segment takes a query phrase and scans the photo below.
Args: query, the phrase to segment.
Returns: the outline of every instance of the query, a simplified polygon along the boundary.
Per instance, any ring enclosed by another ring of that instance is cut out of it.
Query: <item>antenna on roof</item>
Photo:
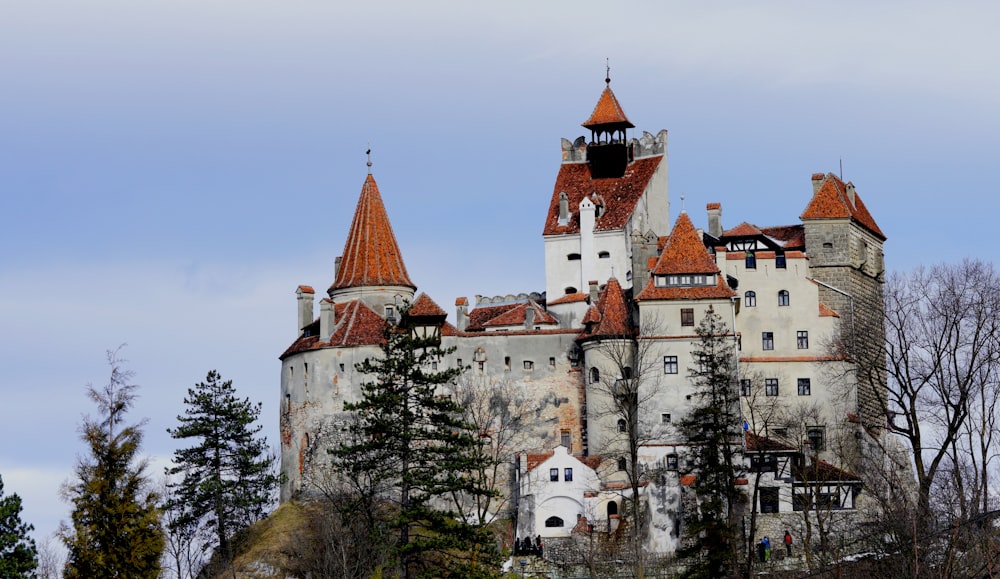
[[[840,180],[843,181],[843,163],[842,156],[839,160],[840,176]]]
[[[368,148],[366,151],[367,160],[368,174],[371,175],[372,173],[371,166],[372,168],[371,153],[371,149],[370,140],[368,144]]]
[[[609,58],[606,58],[606,77],[605,81],[608,86],[610,85],[610,69]]]

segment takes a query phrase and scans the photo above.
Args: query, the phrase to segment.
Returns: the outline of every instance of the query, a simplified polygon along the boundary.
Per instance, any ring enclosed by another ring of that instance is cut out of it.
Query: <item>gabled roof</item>
[[[848,218],[856,222],[882,240],[886,238],[863,203],[859,195],[855,191],[853,204],[848,193],[848,188],[853,189],[853,184],[844,182],[832,173],[828,173],[825,177],[821,174],[813,174],[813,181],[823,181],[807,207],[800,217],[801,220]]]
[[[562,304],[584,302],[589,298],[589,294],[580,292],[568,294],[557,299],[547,302],[547,306],[559,305]]]
[[[476,307],[468,313],[469,318],[466,330],[470,332],[485,330],[484,324],[490,320],[518,306],[518,303],[508,303],[506,304]]]
[[[346,288],[376,286],[403,286],[412,288],[416,287],[409,278],[403,261],[401,252],[393,232],[376,183],[372,175],[368,174],[363,185],[335,281],[330,287],[330,291]]]
[[[382,344],[384,339],[383,332],[385,320],[358,299],[334,305],[335,319],[335,327],[330,340],[324,341],[319,338],[320,324],[318,319],[304,329],[304,333],[278,358],[282,359],[294,353],[328,347],[346,347]]]
[[[614,130],[620,128],[634,128],[634,126],[627,118],[620,104],[609,86],[610,80],[602,93],[591,115],[582,125],[586,128],[593,130],[603,129],[608,130]]]
[[[565,163],[560,165],[542,235],[551,235],[579,233],[580,227],[579,205],[585,197],[593,198],[595,193],[604,199],[603,213],[595,220],[595,231],[607,231],[623,229],[634,211],[637,203],[648,186],[653,175],[664,157],[660,155],[637,159],[628,165],[622,177],[597,179],[592,178],[591,169],[589,163]],[[559,224],[559,202],[561,192],[567,193],[570,218],[565,224]]]
[[[558,321],[533,301],[529,301],[520,304],[516,304],[514,307],[495,317],[483,323],[483,327],[520,326],[526,324],[527,312],[529,308],[534,311],[534,323],[542,325],[558,325]]]
[[[652,273],[659,275],[676,274],[717,274],[719,270],[714,259],[705,247],[687,213],[682,211],[676,221],[673,229]]]
[[[411,305],[407,313],[411,316],[418,317],[446,317],[447,313],[426,294],[421,292]]]
[[[800,224],[795,225],[764,227],[759,228],[765,236],[784,242],[783,246],[786,251],[804,249],[805,245],[805,236],[804,227]]]
[[[762,235],[762,231],[757,227],[746,222],[742,222],[741,224],[722,233],[724,237],[738,237]]]

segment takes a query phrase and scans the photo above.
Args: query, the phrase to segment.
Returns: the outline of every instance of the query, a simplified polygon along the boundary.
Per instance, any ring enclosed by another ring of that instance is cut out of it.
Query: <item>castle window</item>
[[[462,367],[463,369],[463,362],[461,358],[457,358],[456,363],[457,367],[461,369]]]
[[[762,332],[762,350],[774,350],[774,339],[773,332]]]
[[[632,379],[633,375],[632,367],[630,366],[626,366],[622,368],[622,378],[625,379]]]
[[[580,260],[581,258],[581,254],[577,253],[572,253],[567,255],[567,259],[570,261]]]
[[[557,468],[551,468],[550,471],[550,482],[557,482],[559,479],[559,469]]]
[[[560,433],[560,442],[563,447],[567,448],[568,452],[572,450],[572,438],[570,430],[562,430]]]
[[[667,470],[675,471],[678,470],[678,456],[675,454],[671,454],[666,456],[666,466]]]
[[[572,482],[573,478],[573,469],[571,468],[565,468],[564,471],[564,481],[567,482]]]
[[[776,487],[764,487],[760,489],[760,513],[775,513],[779,512],[779,489]]]
[[[625,420],[620,418],[617,422],[618,431],[621,432],[627,432],[627,424]]]
[[[786,262],[786,257],[784,253],[778,253],[775,257],[775,267],[779,269],[784,269],[787,267]]]
[[[627,459],[624,457],[620,457],[617,462],[617,470],[620,471],[625,471],[627,468]]]
[[[833,248],[833,244],[830,242],[824,242],[822,245],[824,249],[831,249]]]
[[[554,516],[547,518],[544,525],[548,528],[560,528],[564,526],[564,522],[561,518]]]
[[[678,374],[678,356],[664,356],[664,374]]]
[[[681,308],[681,326],[694,326],[694,308]]]
[[[504,361],[505,371],[510,371],[511,369],[511,359],[509,356],[505,356]]]
[[[611,254],[607,251],[600,251],[598,255],[599,259],[609,259]]]
[[[438,368],[438,362],[436,361],[432,361],[431,364],[431,369],[433,370],[437,370]]]
[[[526,361],[523,361],[523,369],[526,371],[532,371],[534,366],[533,365],[533,361],[528,360],[524,360]]]
[[[656,287],[665,287],[668,285],[666,276],[654,276],[654,282]]]
[[[395,307],[392,305],[386,305],[384,309],[386,321],[393,324],[396,320],[395,311]]]
[[[778,378],[766,378],[765,381],[765,396],[778,396]]]
[[[818,426],[808,427],[807,436],[814,452],[819,452],[825,450],[825,428]]]
[[[549,360],[549,365],[551,368],[555,368],[556,366],[556,358],[554,357],[550,357]]]
[[[564,288],[565,295],[569,295],[577,293],[577,288],[570,286]]]
[[[590,383],[598,383],[600,380],[600,370],[596,367],[592,367],[590,371]]]
[[[679,283],[679,277],[675,275],[670,275],[672,276],[668,276],[667,281],[668,279],[668,285],[678,285]]]
[[[778,306],[789,306],[790,301],[789,294],[788,290],[780,290],[778,293]]]
[[[809,345],[808,338],[808,331],[797,331],[797,345],[798,349],[808,349]]]
[[[345,370],[345,364],[341,363],[339,366],[340,372],[344,372]]]
[[[756,259],[754,251],[745,251],[745,267],[748,269],[756,269]]]
[[[664,424],[669,424],[671,421],[671,414],[669,413],[661,413],[661,423]]]
[[[807,396],[811,395],[811,380],[808,378],[799,378],[797,381],[797,388],[799,396]]]
[[[756,293],[753,291],[745,291],[745,307],[756,307]]]
[[[752,384],[750,379],[740,379],[740,391],[742,396],[747,397],[751,396],[751,384]]]

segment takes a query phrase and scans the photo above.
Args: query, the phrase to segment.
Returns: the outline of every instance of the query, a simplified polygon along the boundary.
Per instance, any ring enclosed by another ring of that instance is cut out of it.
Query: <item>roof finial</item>
[[[368,148],[366,151],[367,160],[368,174],[371,175],[372,173],[371,149],[370,140],[368,144]]]
[[[685,195],[682,193],[680,196],[681,201],[682,205],[681,211],[682,213],[686,213],[685,200]]]
[[[606,58],[606,77],[605,81],[607,86],[609,87],[610,85],[610,69],[609,58]]]

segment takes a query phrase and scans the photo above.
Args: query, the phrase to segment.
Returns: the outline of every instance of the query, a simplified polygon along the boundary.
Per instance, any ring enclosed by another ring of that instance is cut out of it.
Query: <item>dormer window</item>
[[[396,319],[395,306],[391,305],[385,305],[385,318],[387,322],[391,323],[395,323]]]

